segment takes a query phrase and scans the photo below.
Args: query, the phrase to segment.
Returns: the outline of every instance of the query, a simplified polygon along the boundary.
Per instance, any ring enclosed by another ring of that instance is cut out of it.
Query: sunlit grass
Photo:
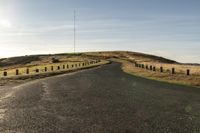
[[[93,66],[100,65],[108,63],[108,61],[102,60],[101,62],[95,63],[94,64],[90,63],[92,60],[89,60],[85,62],[80,61],[82,62],[66,62],[58,63],[46,64],[34,66],[27,67],[23,67],[12,69],[8,69],[4,71],[0,71],[0,77],[9,77],[16,76],[16,70],[19,70],[19,74],[17,75],[21,76],[19,75],[33,75],[37,74],[53,72],[66,71],[77,69],[90,67]],[[4,72],[7,72],[7,76],[4,76]],[[27,74],[27,69],[29,69],[29,73]],[[37,68],[39,71],[40,72],[36,72]],[[47,70],[46,72],[45,70],[45,66]],[[53,66],[53,71],[52,69]],[[59,69],[57,68],[60,67]]]
[[[155,71],[146,70],[145,68],[141,68],[135,67],[135,64],[125,60],[117,59],[112,59],[112,61],[118,62],[122,63],[122,69],[123,71],[132,75],[140,76],[143,77],[155,80],[167,82],[172,83],[188,85],[193,86],[200,87],[200,74],[196,73],[193,73],[196,71],[196,67],[189,67],[191,71],[193,72],[191,75],[187,76],[185,70],[184,72],[182,71],[188,68],[188,67],[181,67],[178,65],[171,65],[169,64],[165,66],[165,65],[162,66],[166,69],[164,70],[169,69],[171,70],[172,67],[175,67],[177,70],[176,74],[171,74],[171,71],[164,71],[162,74],[158,69],[154,72]],[[158,64],[154,64],[156,67],[156,65],[160,66]]]

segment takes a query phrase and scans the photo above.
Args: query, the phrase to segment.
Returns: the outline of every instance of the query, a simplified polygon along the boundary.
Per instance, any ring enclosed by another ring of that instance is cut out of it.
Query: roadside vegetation
[[[21,62],[22,61],[24,57],[16,57],[1,60],[5,62],[5,64],[1,63],[5,66],[0,68],[0,86],[7,84],[9,84],[28,81],[29,80],[41,78],[70,72],[89,68],[98,66],[109,63],[109,61],[103,60],[97,60],[97,58],[95,58],[83,56],[79,54],[73,55],[64,54],[61,54],[57,55],[39,55],[37,56],[38,60],[33,60],[27,63]],[[11,62],[12,59],[17,62],[15,64],[9,63],[7,62]],[[8,73],[5,77],[4,72]],[[15,60],[20,60],[19,63]],[[28,57],[32,59],[32,56]],[[17,75],[16,71],[18,71]],[[27,72],[28,69],[28,74]]]
[[[16,57],[4,59],[0,59],[0,73],[1,77],[4,71],[8,71],[8,75],[15,75],[17,69],[19,69],[19,75],[25,72],[28,67],[30,70],[30,74],[34,74],[37,68],[39,69],[41,74],[45,71],[45,67],[47,67],[47,71],[51,71],[50,70],[52,66],[55,68],[64,64],[69,64],[69,66],[74,63],[89,62],[93,60],[101,60],[106,61],[101,64],[106,64],[110,60],[117,62],[122,63],[122,70],[130,74],[140,76],[151,79],[168,82],[173,83],[193,86],[200,87],[200,64],[185,64],[161,57],[141,53],[124,51],[114,51],[110,52],[90,52],[74,54],[66,54],[44,55],[38,55],[28,56]],[[142,64],[145,66],[150,66],[151,65],[155,67],[155,71],[151,71],[144,68],[135,67],[135,63]],[[186,70],[190,69],[190,75],[186,75]],[[160,69],[161,65],[164,68],[162,74],[159,69]],[[175,68],[175,74],[171,74],[172,68]],[[4,81],[0,79],[0,82],[6,82]]]
[[[159,70],[155,71],[152,71],[141,68],[135,67],[135,64],[131,62],[125,60],[117,59],[110,59],[113,61],[118,62],[122,64],[122,70],[127,73],[132,75],[144,77],[150,79],[161,81],[172,83],[186,85],[190,86],[199,87],[200,89],[200,75],[194,73],[188,76],[184,73],[178,73],[178,72],[175,74],[171,74],[170,71],[166,71],[162,73],[159,72]],[[179,66],[176,66],[176,68],[179,68]],[[169,65],[166,66],[170,67]],[[181,67],[180,69],[182,69]],[[196,70],[195,68],[194,70]]]

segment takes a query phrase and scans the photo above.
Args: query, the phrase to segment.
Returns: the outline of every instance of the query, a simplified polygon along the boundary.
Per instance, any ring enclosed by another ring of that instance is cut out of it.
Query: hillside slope
[[[111,58],[117,58],[124,59],[132,61],[143,62],[155,62],[164,63],[177,64],[177,62],[172,60],[157,56],[140,53],[135,52],[119,51],[113,51],[109,52],[91,52],[75,54],[64,54],[46,55],[33,55],[27,56],[15,57],[0,59],[0,68],[2,69],[13,68],[22,66],[26,66],[42,64],[49,63],[53,60],[51,59],[54,58],[59,59],[62,63],[62,61],[66,61],[71,60],[69,61],[74,61],[90,57],[91,58],[102,58],[106,59]]]

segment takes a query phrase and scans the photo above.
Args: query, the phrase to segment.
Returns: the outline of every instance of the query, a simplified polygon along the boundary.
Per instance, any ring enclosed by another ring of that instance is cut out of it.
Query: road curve
[[[10,88],[5,95],[0,101],[0,132],[5,133],[78,133],[200,133],[200,90],[196,88],[169,84],[150,80],[129,75],[123,72],[120,68],[120,64],[113,63],[95,69],[87,70],[75,73],[52,77],[27,83],[22,85]]]

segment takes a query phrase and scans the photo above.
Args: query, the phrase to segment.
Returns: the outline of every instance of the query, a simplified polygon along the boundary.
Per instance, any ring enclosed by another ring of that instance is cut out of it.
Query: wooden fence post
[[[150,70],[152,70],[152,65],[150,65]]]
[[[175,74],[175,68],[172,68],[172,74]]]
[[[161,65],[160,70],[161,74],[163,71],[163,67]]]
[[[27,67],[26,72],[26,74],[29,74],[29,69]]]
[[[148,70],[148,65],[146,65],[146,69]]]
[[[7,72],[5,72],[4,71],[3,76],[7,76]]]
[[[16,69],[16,75],[19,75],[19,71],[20,70]]]
[[[47,71],[47,67],[45,67],[45,73]]]
[[[187,70],[187,74],[189,77],[190,73],[190,70],[188,68]]]
[[[144,68],[144,64],[142,64],[142,68]]]
[[[154,71],[156,71],[156,67],[154,65],[153,70]]]
[[[39,73],[39,69],[36,69],[36,73]]]

